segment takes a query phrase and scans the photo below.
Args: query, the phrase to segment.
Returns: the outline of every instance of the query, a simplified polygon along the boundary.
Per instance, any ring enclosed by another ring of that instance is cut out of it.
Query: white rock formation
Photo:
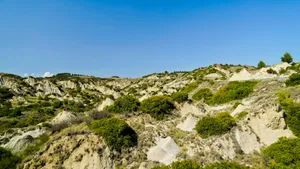
[[[17,135],[13,137],[4,145],[2,146],[14,152],[22,151],[27,145],[33,142],[35,138],[41,136],[45,131],[40,129],[37,129],[29,131]]]
[[[149,149],[147,156],[148,160],[155,161],[157,161],[166,165],[168,165],[172,163],[172,162],[176,160],[176,155],[180,150],[180,148],[174,141],[171,137],[166,137],[168,138],[158,138],[157,141],[157,145]]]
[[[98,106],[97,110],[100,111],[104,110],[104,108],[113,104],[114,102],[112,99],[108,98],[107,98],[101,103],[102,104]]]
[[[198,119],[191,115],[189,115],[184,122],[177,125],[176,127],[184,131],[192,131],[196,125],[198,121]]]
[[[50,123],[53,125],[56,124],[72,124],[73,122],[78,120],[78,117],[76,116],[72,113],[68,111],[63,111],[60,113],[52,119]]]
[[[242,112],[243,111],[249,107],[241,104],[239,105],[238,106],[231,114],[231,116],[235,116]]]

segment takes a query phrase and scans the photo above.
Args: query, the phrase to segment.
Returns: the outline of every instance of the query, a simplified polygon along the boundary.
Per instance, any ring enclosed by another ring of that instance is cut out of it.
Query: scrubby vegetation
[[[250,169],[249,167],[245,166],[232,162],[220,162],[222,163],[217,163],[211,164],[205,167],[204,169]]]
[[[292,63],[293,61],[293,57],[289,54],[291,53],[286,52],[283,56],[282,58],[281,56],[281,61],[283,62]]]
[[[138,137],[136,133],[125,121],[115,118],[104,118],[99,120],[93,121],[91,125],[90,124],[90,129],[97,134],[102,136],[104,139],[106,144],[112,149],[119,151],[123,148],[133,147],[133,146],[137,145],[137,143]]]
[[[116,100],[115,100],[114,104],[106,108],[107,111],[112,113],[116,113],[133,112],[137,111],[140,105],[140,104],[139,100],[134,97],[135,96],[130,95],[126,95],[121,97],[120,97]]]
[[[283,138],[285,137],[281,138],[275,143],[266,148],[263,152],[266,156],[270,158],[269,165],[271,169],[295,169],[299,167],[300,165],[300,153],[299,155],[300,149],[300,139],[298,138]]]
[[[158,166],[151,169],[250,169],[250,168],[236,163],[230,162],[226,162],[216,163],[210,164],[205,167],[201,167],[197,162],[193,162],[189,160],[182,160],[184,161],[180,161],[174,162],[168,166]]]
[[[191,160],[182,160],[184,161],[180,161],[174,162],[168,166],[158,166],[151,169],[202,169],[202,168],[198,163],[190,161]]]
[[[291,75],[290,76],[286,81],[287,82],[285,82],[287,86],[295,86],[300,84],[300,74],[299,73],[295,73]]]
[[[155,96],[151,97],[142,101],[141,106],[141,110],[142,112],[150,114],[150,115],[158,120],[161,120],[166,118],[168,114],[172,113],[171,112],[175,107],[172,101],[169,97],[165,96]]]
[[[215,115],[217,116],[215,117],[206,117],[198,121],[197,125],[196,125],[195,129],[199,134],[202,138],[207,138],[210,136],[216,135],[220,135],[225,133],[231,130],[232,127],[236,125],[235,119],[232,117],[231,117],[229,113],[225,112]]]
[[[184,92],[180,91],[182,92],[176,92],[171,95],[172,100],[176,102],[181,103],[188,101],[188,93]]]
[[[206,88],[202,88],[204,89],[201,89],[192,96],[193,99],[197,101],[199,101],[203,99],[206,100],[204,101],[210,100],[213,95],[210,89]]]
[[[21,160],[21,158],[15,155],[14,155],[9,151],[1,147],[0,148],[0,165],[1,169],[15,169],[17,165]]]
[[[294,103],[289,93],[287,93],[282,90],[278,92],[278,98],[277,100],[281,106],[285,111],[285,120],[289,128],[293,133],[294,135],[299,136],[300,136],[300,104],[298,103]]]
[[[264,67],[266,67],[266,65],[263,61],[259,61],[258,65],[257,66],[258,69],[260,69]]]
[[[43,145],[44,147],[44,144],[48,141],[50,137],[47,135],[43,135],[37,138],[36,139],[31,145],[27,146],[25,150],[23,151],[22,156],[26,157],[27,156],[32,155],[36,152],[40,150]]]
[[[270,68],[268,70],[267,68],[267,73],[271,74],[275,74],[276,76],[277,73],[274,69]]]
[[[233,106],[231,107],[234,109],[235,109],[240,105],[243,103],[239,102],[235,102]]]
[[[189,93],[196,89],[198,87],[198,83],[197,82],[193,82],[189,84],[184,87],[181,91],[187,93]]]
[[[247,116],[248,112],[247,111],[243,111],[239,113],[236,117],[237,120],[241,120],[245,118]]]
[[[257,83],[256,81],[242,81],[244,82],[232,81],[234,82],[229,82],[229,83],[214,94],[211,98],[211,99],[206,101],[207,103],[212,105],[221,104],[236,100],[242,99],[248,96],[253,92],[254,88]]]

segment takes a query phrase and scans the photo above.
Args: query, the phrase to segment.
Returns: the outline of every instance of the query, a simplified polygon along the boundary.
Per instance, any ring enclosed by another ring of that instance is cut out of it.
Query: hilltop
[[[101,78],[76,74],[62,73],[47,78],[21,77],[16,75],[4,73],[0,73],[0,146],[6,149],[0,150],[9,154],[7,159],[14,160],[14,164],[18,164],[18,168],[30,169],[37,168],[59,168],[74,169],[89,168],[100,169],[127,168],[150,169],[157,166],[166,165],[180,165],[180,161],[194,165],[199,168],[208,168],[212,165],[235,165],[241,168],[245,167],[260,168],[293,167],[297,166],[298,161],[292,159],[287,163],[280,161],[273,153],[276,149],[276,144],[284,137],[293,141],[300,133],[297,126],[300,94],[300,76],[300,64],[283,62],[275,65],[258,68],[251,66],[217,64],[188,71],[156,73],[139,78]],[[225,161],[229,163],[219,163]]]

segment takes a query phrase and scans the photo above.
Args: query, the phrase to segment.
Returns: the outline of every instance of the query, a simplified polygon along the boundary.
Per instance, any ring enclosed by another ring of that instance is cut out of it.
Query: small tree
[[[112,149],[119,151],[123,148],[128,148],[137,145],[138,136],[137,135],[135,131],[123,120],[122,120],[115,118],[102,118],[102,119],[94,121],[91,123],[90,128],[93,132],[103,137],[105,141],[106,144]]]
[[[258,65],[257,66],[258,69],[260,69],[266,66],[266,65],[263,61],[259,61]]]
[[[287,52],[282,56],[284,57],[281,57],[282,62],[292,63],[293,61],[293,59],[291,55],[289,55],[291,54]]]

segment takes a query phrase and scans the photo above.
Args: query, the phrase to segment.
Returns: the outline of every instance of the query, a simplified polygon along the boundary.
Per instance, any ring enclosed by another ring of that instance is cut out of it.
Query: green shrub
[[[182,160],[184,161],[180,161],[174,162],[168,166],[158,166],[151,169],[251,169],[248,167],[244,166],[237,163],[231,162],[226,162],[216,163],[210,164],[203,168],[198,163],[190,161],[191,160]]]
[[[201,89],[192,96],[193,99],[197,101],[199,101],[203,99],[206,100],[210,100],[213,95],[210,89],[206,88],[202,88],[204,89]]]
[[[272,166],[274,168],[277,168],[273,166],[291,167],[300,166],[300,153],[299,155],[300,149],[300,139],[298,138],[288,138],[282,137],[284,138],[281,138],[276,142],[268,147],[263,151],[263,153],[277,164]]]
[[[0,105],[7,100],[12,98],[14,95],[9,89],[0,87]]]
[[[198,83],[197,82],[193,82],[189,84],[184,87],[181,91],[187,93],[189,93],[194,90],[198,87]]]
[[[257,82],[253,81],[245,81],[241,82],[235,81],[231,81],[233,82],[229,82],[225,87],[223,87],[213,95],[211,99],[206,101],[207,103],[212,105],[221,104],[236,100],[242,99],[248,96],[252,93]]]
[[[286,81],[287,82],[285,82],[287,86],[295,86],[300,84],[300,74],[296,73],[294,73],[291,75],[290,76]]]
[[[300,104],[298,103],[294,103],[289,93],[286,93],[282,90],[278,92],[278,97],[277,101],[285,111],[285,120],[289,128],[293,133],[294,135],[299,136],[300,136]]]
[[[287,69],[281,68],[279,71],[280,76],[281,75],[286,73],[287,71]]]
[[[21,158],[18,158],[20,157],[14,155],[9,151],[1,147],[0,148],[0,163],[1,169],[16,169],[18,163],[21,162]]]
[[[250,169],[249,167],[241,165],[237,163],[231,162],[223,162],[219,163],[214,163],[209,165],[204,168],[205,169]]]
[[[141,110],[142,112],[150,114],[150,115],[158,120],[161,120],[166,118],[168,114],[172,113],[171,112],[175,107],[170,98],[166,96],[154,96],[152,97],[151,97],[142,101],[141,106]]]
[[[293,61],[293,59],[291,55],[289,54],[291,53],[286,52],[282,58],[281,56],[281,61],[283,62],[292,63]]]
[[[244,68],[238,68],[234,71],[237,73],[241,72],[243,69]]]
[[[126,96],[119,97],[119,98],[115,100],[114,104],[111,104],[113,105],[107,107],[106,110],[112,113],[118,113],[129,112],[133,112],[137,111],[140,105],[140,103],[138,99],[137,100],[134,96],[128,95],[124,95]]]
[[[272,74],[277,74],[277,72],[271,68],[269,68],[268,70],[267,68],[267,73]]]
[[[42,135],[37,138],[36,139],[32,144],[27,146],[25,149],[22,154],[23,157],[28,157],[26,156],[32,155],[40,150],[42,146],[44,146],[47,141],[48,143],[48,141],[50,137],[47,135]]]
[[[257,66],[258,69],[260,69],[266,66],[266,65],[263,61],[259,61],[258,65]]]
[[[239,113],[236,117],[237,120],[241,120],[245,118],[246,115],[247,117],[248,112],[247,111],[243,111]]]
[[[175,92],[177,93],[173,93],[171,96],[172,100],[176,102],[181,103],[188,101],[188,93],[184,92]]]
[[[239,102],[235,102],[232,108],[235,109],[240,105],[243,103]]]
[[[90,129],[97,134],[102,136],[104,139],[106,144],[112,149],[119,151],[123,148],[133,147],[133,146],[137,145],[137,141],[138,137],[136,133],[125,121],[115,118],[105,118],[95,121],[94,120],[90,126]]]
[[[184,161],[180,161],[174,162],[168,166],[157,166],[151,169],[202,169],[202,168],[198,163],[190,161],[191,160],[182,160]]]
[[[236,125],[235,119],[228,114],[230,113],[224,112],[216,115],[216,117],[206,117],[198,121],[197,125],[196,125],[195,129],[199,134],[202,138],[206,138],[210,136],[216,135],[220,135],[225,133],[231,130],[232,127]]]

